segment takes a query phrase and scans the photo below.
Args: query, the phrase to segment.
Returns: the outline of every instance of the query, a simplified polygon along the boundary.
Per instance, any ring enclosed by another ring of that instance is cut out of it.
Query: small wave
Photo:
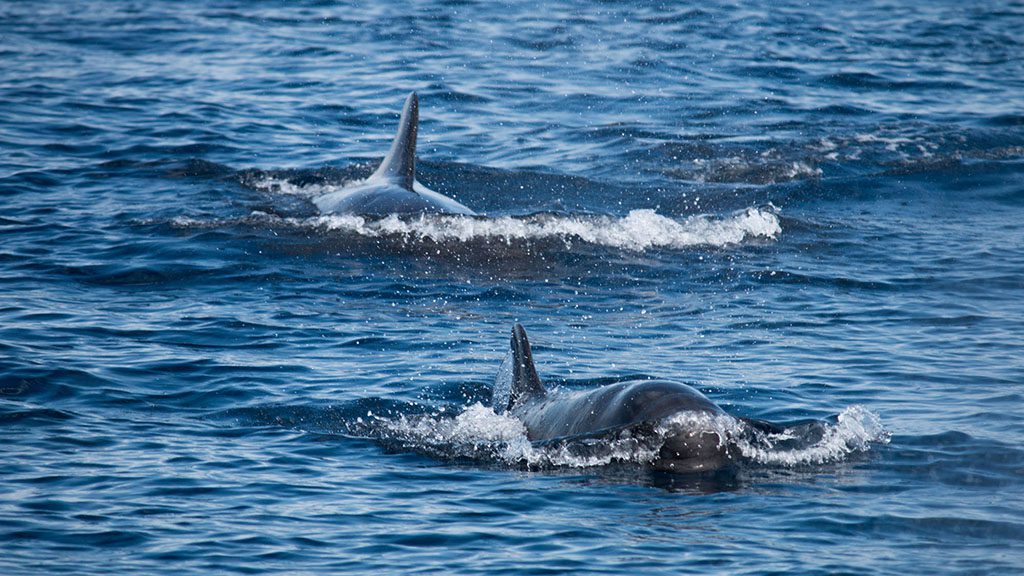
[[[325,231],[346,232],[369,238],[393,238],[408,242],[430,241],[435,243],[484,241],[497,242],[561,240],[570,248],[573,241],[634,251],[662,248],[676,249],[703,245],[718,247],[736,244],[753,239],[776,239],[781,231],[777,207],[769,205],[749,208],[724,216],[702,214],[679,219],[660,214],[650,209],[634,209],[624,217],[563,213],[537,213],[525,216],[471,217],[431,215],[415,218],[394,216],[378,219],[347,215],[324,215],[300,219],[283,217],[278,220],[284,225]],[[356,166],[344,175],[336,174],[299,178],[295,175],[259,172],[245,175],[246,186],[273,194],[309,199],[340,190],[363,180],[358,175],[365,175],[367,166]],[[777,170],[773,177],[784,181],[821,174],[814,168],[795,161]],[[255,211],[252,218],[270,220],[275,218]]]
[[[398,442],[403,448],[445,459],[472,459],[537,469],[597,467],[617,463],[650,464],[656,459],[666,438],[681,430],[703,429],[716,433],[724,446],[729,445],[738,451],[740,461],[750,465],[790,467],[841,462],[853,453],[868,451],[873,443],[888,443],[889,435],[875,414],[860,406],[851,406],[838,415],[835,423],[816,422],[787,428],[777,433],[762,432],[731,416],[696,413],[679,414],[660,423],[650,436],[634,435],[628,429],[606,437],[567,440],[544,444],[530,443],[523,423],[510,415],[500,415],[480,403],[474,403],[453,417],[446,411],[430,414],[400,415],[394,418],[367,415],[371,422],[358,421],[368,426],[369,435],[390,443]]]
[[[363,180],[359,178],[346,180],[341,183],[333,182],[296,182],[287,178],[280,178],[264,174],[244,174],[241,181],[251,188],[265,192],[295,196],[311,199],[329,193],[337,191],[347,186],[353,185]]]
[[[649,209],[632,210],[625,217],[543,214],[525,216],[507,216],[492,218],[443,215],[424,215],[410,218],[393,215],[378,220],[352,215],[328,215],[305,218],[284,217],[257,211],[244,219],[234,223],[278,227],[289,227],[326,233],[352,234],[369,238],[390,238],[404,242],[463,243],[475,241],[510,243],[517,241],[562,240],[568,248],[575,241],[633,251],[662,248],[675,249],[698,246],[723,247],[754,239],[776,239],[781,232],[780,220],[774,207],[748,208],[724,217],[698,215],[676,220]],[[207,221],[179,216],[172,221],[173,225],[184,228],[215,227],[233,223],[227,220]]]
[[[244,187],[262,192],[311,199],[318,196],[336,191],[366,179],[379,163],[370,161],[355,163],[342,168],[327,167],[311,170],[290,169],[269,171],[257,169],[249,169],[238,172],[236,176],[239,183]]]
[[[523,423],[510,415],[500,415],[481,403],[474,403],[453,418],[444,414],[400,416],[396,419],[378,418],[375,423],[380,427],[374,431],[388,441],[399,442],[409,449],[444,459],[456,459],[460,458],[496,462],[501,464],[517,466],[523,465],[535,469],[596,467],[618,462],[646,463],[654,459],[660,447],[657,443],[633,437],[627,432],[608,438],[585,439],[573,442],[561,442],[546,446],[535,445],[529,440]]]
[[[710,160],[694,159],[692,170],[673,170],[669,174],[703,183],[741,183],[762,185],[769,184],[777,184],[799,180],[819,179],[823,173],[809,158],[792,159],[772,157],[774,150],[754,158],[749,158],[734,156]]]
[[[836,133],[788,142],[775,141],[734,143],[676,142],[661,146],[659,156],[671,158],[671,166],[660,170],[669,177],[705,184],[773,185],[841,176],[864,171],[868,174],[897,175],[948,170],[972,161],[1016,161],[1022,157],[1022,147],[1016,137],[982,130],[968,131],[911,124],[878,125],[868,130],[849,133]]]
[[[666,421],[658,431],[663,435],[670,433],[675,429],[691,429],[697,427],[714,431],[723,442],[735,446],[743,460],[764,465],[794,466],[829,463],[842,461],[850,454],[867,451],[872,443],[887,443],[890,437],[877,415],[861,406],[855,405],[845,409],[837,416],[834,424],[815,421],[808,424],[787,427],[778,433],[770,433],[755,429],[728,415],[713,416],[701,414],[681,414]]]

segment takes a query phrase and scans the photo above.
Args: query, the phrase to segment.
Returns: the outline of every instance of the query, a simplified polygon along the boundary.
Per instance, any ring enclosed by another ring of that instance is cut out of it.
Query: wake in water
[[[761,430],[729,415],[712,415],[700,413],[678,414],[654,425],[654,434],[636,435],[627,430],[606,436],[561,440],[549,443],[531,443],[522,422],[510,415],[500,415],[480,403],[474,403],[454,416],[443,413],[385,416],[371,416],[365,423],[364,433],[391,446],[444,459],[469,459],[495,462],[510,466],[524,466],[532,469],[583,468],[624,463],[645,466],[655,461],[666,439],[685,430],[714,430],[723,445],[730,448],[738,465],[793,467],[841,462],[853,454],[868,451],[873,443],[888,443],[889,434],[874,413],[858,405],[844,409],[832,422],[816,421],[800,423],[771,432]]]
[[[215,227],[235,224],[293,230],[322,236],[367,238],[377,240],[388,240],[404,244],[462,244],[466,243],[509,244],[524,242],[557,242],[571,249],[575,243],[639,252],[651,249],[678,249],[699,246],[722,247],[753,241],[776,240],[782,232],[778,208],[770,204],[746,208],[722,215],[700,214],[679,218],[661,214],[652,209],[633,209],[623,216],[567,212],[539,212],[526,215],[508,215],[491,217],[430,214],[411,216],[392,215],[381,218],[345,214],[331,215],[296,215],[270,208],[252,211],[248,216],[232,220],[204,220],[180,217],[172,223],[179,227]],[[239,177],[243,186],[269,194],[277,201],[311,202],[315,198],[358,184],[357,174],[365,171],[365,166],[357,166],[338,174],[304,173],[300,175],[262,172],[244,173]]]
[[[185,228],[219,227],[227,225],[242,225],[290,229],[322,235],[353,236],[376,239],[386,239],[401,243],[426,243],[445,244],[475,242],[511,244],[515,242],[560,241],[569,249],[576,242],[637,252],[660,248],[677,249],[699,246],[725,247],[747,241],[776,239],[781,232],[780,220],[773,206],[747,208],[724,217],[698,215],[676,220],[647,209],[630,211],[626,216],[540,214],[491,218],[470,216],[426,215],[411,217],[388,216],[380,219],[351,215],[326,215],[303,218],[282,216],[256,211],[243,218],[231,220],[220,219],[208,220],[180,217],[173,220],[173,226]]]
[[[522,421],[508,414],[499,414],[479,401],[463,407],[425,410],[423,406],[369,401],[361,401],[352,405],[326,408],[275,406],[232,410],[222,414],[246,425],[284,426],[313,432],[339,434],[372,440],[391,450],[418,453],[442,460],[467,460],[489,465],[540,470],[577,469],[619,464],[646,467],[656,459],[666,439],[686,429],[712,430],[731,451],[738,466],[765,468],[789,468],[842,462],[855,454],[869,451],[872,445],[888,443],[889,434],[873,412],[855,404],[828,421],[807,421],[793,424],[769,433],[732,416],[695,413],[678,414],[658,423],[641,435],[625,430],[602,436],[560,440],[546,443],[531,442]]]

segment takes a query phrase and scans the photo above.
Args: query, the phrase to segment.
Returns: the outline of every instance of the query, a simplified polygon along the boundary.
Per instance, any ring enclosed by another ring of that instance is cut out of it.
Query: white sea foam
[[[696,215],[681,219],[666,216],[649,209],[632,210],[624,217],[585,215],[538,214],[526,216],[474,217],[443,215],[426,215],[411,218],[394,215],[380,219],[348,215],[323,215],[304,219],[280,218],[260,212],[254,212],[251,218],[271,224],[276,220],[280,224],[326,231],[356,234],[367,238],[392,237],[407,241],[457,242],[480,241],[510,242],[552,239],[561,240],[569,245],[577,241],[635,251],[657,248],[682,248],[694,246],[728,246],[752,239],[776,239],[782,231],[776,208],[770,205],[765,207],[752,207],[724,216]],[[282,178],[263,176],[247,183],[254,188],[270,192],[312,198],[351,186],[353,182],[341,184],[294,184]],[[806,170],[795,162],[787,173],[801,174]]]
[[[775,149],[769,149],[754,157],[733,156],[710,159],[693,159],[694,170],[689,173],[695,182],[741,182],[757,184],[772,184],[799,180],[820,178],[823,173],[821,169],[804,159],[784,159]]]
[[[854,405],[843,410],[838,416],[836,424],[824,426],[824,433],[820,440],[808,447],[792,450],[763,450],[751,449],[743,454],[760,463],[789,465],[806,464],[815,464],[840,461],[855,452],[867,451],[871,444],[884,444],[889,442],[890,434],[884,427],[877,415],[860,405]]]
[[[822,423],[811,430],[804,428],[787,429],[778,434],[770,434],[752,429],[743,422],[727,415],[680,414],[663,423],[660,433],[664,435],[675,429],[702,429],[716,433],[722,441],[737,447],[743,459],[760,464],[792,466],[843,461],[851,453],[867,451],[872,443],[887,443],[890,435],[884,428],[878,416],[860,405],[854,405],[843,410],[838,416],[835,424]],[[797,441],[794,447],[790,441]]]
[[[634,251],[661,248],[683,248],[695,246],[729,246],[753,239],[776,239],[781,232],[780,220],[773,206],[749,208],[723,217],[700,215],[679,219],[670,218],[648,209],[633,210],[623,217],[584,215],[541,214],[528,216],[505,216],[493,218],[446,215],[424,215],[410,218],[393,215],[378,220],[352,215],[325,215],[306,218],[289,218],[254,212],[248,220],[263,225],[296,227],[316,230],[323,233],[347,233],[372,238],[393,238],[407,242],[429,241],[439,243],[479,241],[511,243],[515,241],[561,240],[570,246],[577,241]],[[175,219],[175,225],[194,226],[197,222],[187,219]]]
[[[313,198],[359,184],[366,179],[360,179],[339,183],[313,183],[295,184],[287,179],[266,175],[245,179],[245,184],[255,189],[273,193],[297,196],[307,198]]]
[[[886,443],[889,437],[876,415],[861,406],[850,406],[840,414],[835,424],[820,423],[813,437],[792,449],[782,445],[807,432],[787,430],[780,434],[768,434],[753,430],[742,421],[725,414],[682,413],[669,418],[656,427],[653,436],[634,435],[626,430],[608,437],[562,441],[541,445],[530,443],[522,422],[512,416],[499,414],[480,403],[474,403],[453,417],[444,413],[411,416],[401,415],[396,418],[374,417],[377,434],[388,440],[401,442],[406,448],[423,451],[439,457],[489,460],[509,465],[526,465],[532,468],[583,468],[626,462],[645,465],[655,460],[666,437],[681,430],[703,430],[717,434],[723,446],[729,445],[738,450],[742,460],[752,464],[789,467],[842,461],[851,454],[869,450],[872,443]]]
[[[521,421],[510,416],[497,414],[490,408],[475,402],[453,418],[443,413],[423,415],[400,415],[396,418],[375,417],[378,434],[389,440],[397,440],[408,444],[413,448],[418,448],[441,456],[479,458],[495,457],[506,462],[530,461],[533,454],[533,448],[526,436],[526,431]]]
[[[599,466],[621,461],[648,462],[657,454],[658,442],[645,442],[626,433],[610,438],[592,439],[542,446],[532,444],[521,421],[509,415],[500,415],[480,403],[474,403],[453,418],[443,414],[407,416],[403,415],[393,419],[377,418],[378,431],[388,440],[399,440],[410,448],[424,451],[437,456],[452,458],[492,459],[498,462],[511,465],[526,465],[532,468],[553,468],[557,467],[578,468]]]

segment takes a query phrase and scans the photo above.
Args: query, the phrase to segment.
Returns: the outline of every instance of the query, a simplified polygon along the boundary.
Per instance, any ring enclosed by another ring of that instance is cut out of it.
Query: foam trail
[[[782,232],[777,208],[770,205],[746,208],[725,216],[697,215],[677,220],[650,209],[634,209],[623,217],[588,215],[538,214],[526,216],[477,217],[446,215],[426,215],[415,217],[393,215],[379,219],[350,215],[323,215],[304,219],[279,217],[256,211],[249,218],[263,224],[282,225],[333,232],[350,233],[373,238],[389,237],[408,242],[427,241],[438,243],[481,241],[495,241],[509,243],[514,241],[561,240],[569,247],[575,241],[634,251],[663,248],[676,249],[697,246],[723,247],[754,239],[776,239]],[[341,184],[294,183],[271,175],[246,181],[249,186],[272,193],[296,196],[310,199],[342,189],[358,182]]]
[[[463,243],[468,242],[499,242],[509,244],[522,241],[561,240],[570,249],[574,241],[639,252],[651,249],[677,249],[699,246],[725,247],[756,239],[776,239],[781,233],[780,220],[773,206],[747,208],[727,216],[697,215],[681,219],[673,219],[649,209],[632,210],[624,217],[588,215],[541,214],[528,216],[505,216],[493,218],[447,215],[424,215],[412,218],[393,215],[380,219],[375,219],[352,215],[325,215],[306,218],[281,217],[257,211],[242,219],[205,221],[193,218],[179,217],[172,221],[173,225],[186,228],[215,227],[234,224],[297,228],[321,233],[352,234],[370,238],[389,238],[404,242]]]
[[[499,414],[480,403],[474,403],[453,417],[444,413],[411,416],[401,415],[396,418],[375,417],[373,435],[385,440],[401,442],[405,448],[443,458],[469,458],[511,465],[526,465],[532,468],[584,468],[624,462],[646,465],[655,460],[666,438],[680,429],[687,430],[700,429],[717,433],[722,443],[737,447],[742,461],[749,465],[790,467],[840,462],[852,454],[869,450],[872,444],[888,442],[889,435],[875,414],[860,406],[850,406],[839,415],[835,424],[821,423],[819,435],[795,448],[785,448],[798,432],[794,429],[773,435],[756,432],[740,420],[726,414],[682,413],[665,420],[650,437],[633,436],[626,430],[605,437],[570,440],[537,446],[528,440],[526,430],[521,421],[507,414]]]
[[[773,450],[770,436],[767,446],[761,446],[749,441],[741,441],[737,443],[744,457],[761,464],[793,466],[807,464],[819,464],[841,461],[851,453],[867,451],[872,443],[888,443],[890,435],[883,427],[878,416],[860,405],[854,405],[843,410],[838,416],[836,424],[824,426],[821,438],[809,446],[786,450]],[[776,440],[789,439],[784,437]]]
[[[576,239],[592,244],[638,251],[653,248],[680,248],[702,245],[722,246],[739,243],[751,237],[775,238],[781,231],[778,217],[768,209],[751,208],[720,220],[706,215],[695,216],[679,221],[660,215],[649,209],[633,210],[624,217],[542,215],[526,217],[503,217],[488,219],[457,216],[424,216],[405,220],[394,215],[375,221],[353,216],[321,216],[313,219],[313,224],[332,230],[343,230],[367,236],[397,236],[442,242],[451,241],[463,242],[480,239],[505,241],[559,238],[569,242]]]
[[[740,420],[728,415],[715,415],[683,413],[668,419],[657,432],[662,435],[670,434],[674,429],[702,429],[715,432],[723,443],[735,446],[744,460],[757,464],[768,465],[792,466],[840,462],[852,453],[868,451],[872,443],[887,443],[890,437],[877,415],[862,406],[854,405],[843,410],[838,416],[835,424],[821,423],[809,430],[798,427],[786,429],[780,434],[767,434],[753,429]],[[790,441],[798,440],[797,447],[791,447]]]

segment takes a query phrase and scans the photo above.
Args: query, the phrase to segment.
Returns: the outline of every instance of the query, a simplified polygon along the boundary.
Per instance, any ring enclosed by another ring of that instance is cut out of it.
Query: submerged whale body
[[[397,133],[393,141],[389,152],[375,172],[368,178],[337,191],[328,193],[313,200],[322,214],[349,214],[369,216],[405,215],[429,213],[474,215],[473,211],[456,201],[427,188],[415,179],[415,159],[418,123],[418,96],[413,92],[407,97],[402,113]]]
[[[635,436],[652,435],[657,425],[676,415],[695,416],[683,420],[690,423],[670,428],[651,466],[657,469],[675,472],[698,472],[719,470],[732,464],[739,456],[738,452],[711,423],[715,417],[733,418],[745,429],[774,433],[782,432],[782,428],[763,421],[728,416],[723,410],[694,388],[681,383],[663,380],[637,380],[617,383],[586,391],[547,391],[538,377],[525,329],[517,323],[512,330],[510,359],[512,363],[509,387],[504,390],[495,389],[494,410],[512,415],[524,423],[528,439],[535,443],[598,437],[628,432]]]

